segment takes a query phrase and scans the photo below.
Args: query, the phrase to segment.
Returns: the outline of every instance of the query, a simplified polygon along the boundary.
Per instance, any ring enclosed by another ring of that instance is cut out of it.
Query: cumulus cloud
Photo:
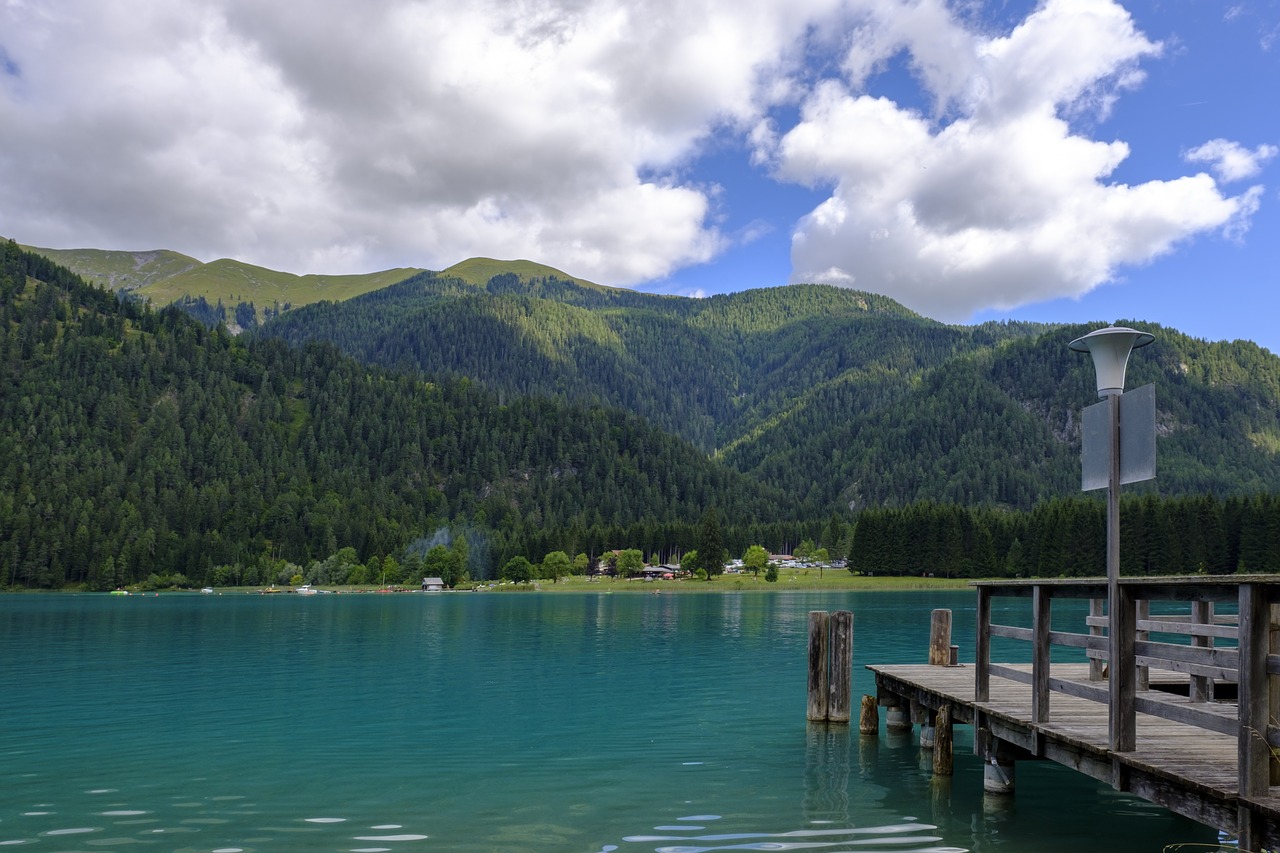
[[[1203,231],[1243,234],[1262,195],[1257,186],[1228,197],[1218,184],[1254,176],[1277,149],[1215,140],[1185,154],[1207,172],[1128,187],[1111,178],[1130,151],[1122,140],[1092,139],[1073,125],[1102,116],[1144,77],[1140,63],[1161,53],[1114,0],[1045,0],[1021,22],[993,33],[981,20],[982,4],[936,0],[306,0],[288,4],[243,0],[67,0],[0,2],[0,234],[52,247],[173,248],[206,260],[225,255],[293,272],[354,272],[401,265],[441,267],[473,255],[532,258],[607,284],[630,285],[661,279],[755,240],[779,222],[726,223],[734,195],[697,175],[698,159],[725,135],[748,145],[754,167],[831,194],[794,227],[793,279],[830,281],[887,293],[930,315],[959,320],[981,307],[1004,307],[1087,290]],[[925,96],[911,106],[872,88],[904,67]]]
[[[1081,115],[1105,116],[1122,92],[1142,83],[1141,60],[1158,56],[1162,47],[1139,33],[1127,11],[1110,0],[1048,0],[1006,35],[991,36],[963,24],[941,0],[868,1],[840,80],[825,80],[804,101],[798,123],[784,135],[757,134],[757,157],[771,163],[777,178],[832,190],[830,197],[799,222],[792,240],[793,281],[825,281],[888,294],[929,316],[961,322],[980,309],[1011,307],[1051,298],[1080,295],[1115,277],[1120,266],[1146,263],[1193,235],[1216,230],[1233,236],[1244,232],[1259,202],[1259,187],[1231,198],[1205,173],[1130,186],[1110,179],[1130,152],[1125,141],[1091,139],[1070,124]],[[868,80],[892,58],[904,56],[934,107],[929,115],[864,90]],[[1275,151],[1267,145],[1251,152],[1221,139],[1188,153],[1188,159],[1210,162],[1222,181],[1251,176]]]
[[[1265,162],[1275,157],[1280,150],[1275,145],[1263,144],[1252,150],[1246,148],[1235,142],[1219,138],[1209,141],[1186,152],[1183,157],[1189,162],[1207,163],[1222,182],[1231,182],[1251,178],[1259,174]]]
[[[179,0],[147,5],[123,0],[76,0],[58,4],[11,2],[0,6],[0,127],[0,232],[37,245],[176,248],[206,259],[226,254],[293,271],[355,271],[393,264],[442,266],[476,254],[534,258],[609,284],[634,284],[713,257],[727,244],[717,229],[711,190],[682,178],[681,169],[718,128],[748,128],[787,92],[812,29],[839,11],[839,0],[648,0],[379,0],[357,4],[336,0],[276,4],[245,0]]]

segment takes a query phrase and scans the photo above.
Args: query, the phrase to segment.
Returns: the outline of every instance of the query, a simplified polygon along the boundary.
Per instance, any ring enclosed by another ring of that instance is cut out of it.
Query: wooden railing
[[[980,703],[989,701],[992,676],[1030,684],[1033,722],[1049,723],[1051,694],[1057,692],[1108,704],[1112,749],[1125,752],[1134,749],[1137,712],[1237,737],[1240,796],[1264,796],[1272,783],[1280,785],[1280,726],[1276,726],[1280,707],[1280,676],[1280,576],[1197,577],[1121,578],[1117,614],[1119,624],[1133,627],[1119,635],[1114,652],[1109,634],[1110,615],[1103,615],[1109,587],[1105,579],[1075,580],[987,581],[975,583],[978,595],[975,700]],[[1088,682],[1057,677],[1049,670],[1052,646],[1083,649],[1090,663]],[[1032,614],[1030,627],[992,623],[992,600],[1001,597],[1032,598]],[[1056,599],[1089,599],[1089,613],[1079,631],[1053,630],[1051,616]],[[1031,671],[991,661],[992,637],[1031,642]],[[1180,697],[1148,689],[1152,670],[1186,674],[1189,695]],[[1234,704],[1213,701],[1215,685],[1235,684],[1238,696]],[[1159,615],[1151,615],[1151,604],[1158,603]],[[1177,641],[1151,639],[1152,635],[1171,637]]]

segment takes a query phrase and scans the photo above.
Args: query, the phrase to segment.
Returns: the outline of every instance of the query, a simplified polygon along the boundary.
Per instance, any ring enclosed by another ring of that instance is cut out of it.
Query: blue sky
[[[0,233],[27,244],[60,248],[176,249],[206,261],[225,256],[293,272],[359,272],[396,266],[444,267],[468,257],[530,258],[605,284],[690,296],[816,280],[885,294],[947,323],[998,319],[1154,322],[1209,340],[1248,338],[1280,354],[1280,297],[1277,293],[1280,1],[1146,0],[988,0],[389,0],[376,4],[307,0],[285,6],[245,0],[180,0],[142,6],[128,0],[71,0],[54,6],[17,0],[0,8]]]

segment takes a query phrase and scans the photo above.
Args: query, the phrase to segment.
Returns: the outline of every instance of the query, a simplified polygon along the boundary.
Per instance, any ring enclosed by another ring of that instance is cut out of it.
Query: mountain
[[[698,519],[713,505],[736,525],[772,523],[790,516],[784,495],[723,466],[689,444],[622,410],[566,404],[531,395],[502,403],[493,392],[466,378],[433,380],[367,367],[320,342],[294,348],[270,337],[233,337],[221,328],[209,329],[172,307],[159,312],[85,282],[66,269],[10,243],[0,245],[0,554],[6,585],[50,587],[82,583],[98,588],[173,572],[203,580],[220,565],[246,566],[264,582],[289,567],[352,547],[361,561],[402,553],[405,546],[444,527],[473,531],[472,575],[483,578],[514,553],[538,556],[558,547],[597,555],[609,547],[692,548]]]
[[[1079,489],[1080,411],[1096,399],[1091,362],[1065,346],[1090,326],[998,323],[954,327],[927,320],[882,296],[826,286],[796,285],[694,299],[595,288],[550,272],[525,275],[488,263],[480,273],[497,272],[482,285],[444,273],[425,273],[349,301],[320,303],[274,318],[261,331],[296,344],[327,340],[367,364],[477,381],[507,401],[529,396],[623,409],[695,444],[729,466],[790,496],[801,516],[933,499],[1027,509],[1041,499],[1072,494]],[[1155,382],[1160,415],[1159,480],[1136,488],[1168,495],[1280,491],[1280,359],[1248,342],[1209,343],[1133,320],[1157,333],[1159,343],[1134,355],[1129,387]]]
[[[224,307],[216,319],[237,326],[235,308],[240,305],[253,306],[253,323],[293,306],[307,305],[322,300],[343,300],[396,283],[423,271],[412,268],[391,269],[372,273],[351,275],[297,275],[273,270],[230,259],[221,259],[208,263],[168,250],[130,252],[89,249],[58,250],[23,246],[24,250],[31,251],[67,268],[85,279],[113,290],[127,291],[160,307],[181,301]]]

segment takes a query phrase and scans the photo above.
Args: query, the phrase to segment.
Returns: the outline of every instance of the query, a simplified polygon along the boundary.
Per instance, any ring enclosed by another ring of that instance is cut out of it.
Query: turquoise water
[[[873,690],[865,662],[924,662],[931,608],[952,607],[963,661],[972,659],[973,593],[843,594],[470,594],[206,596],[17,595],[0,597],[0,847],[38,850],[333,851],[573,851],[577,853],[698,853],[702,851],[1006,851],[1159,850],[1167,843],[1215,839],[1207,829],[1047,763],[1021,763],[1013,802],[984,801],[970,730],[957,727],[955,778],[934,783],[916,745],[905,737],[868,739],[804,722],[807,613],[812,609],[855,611],[855,696]]]

